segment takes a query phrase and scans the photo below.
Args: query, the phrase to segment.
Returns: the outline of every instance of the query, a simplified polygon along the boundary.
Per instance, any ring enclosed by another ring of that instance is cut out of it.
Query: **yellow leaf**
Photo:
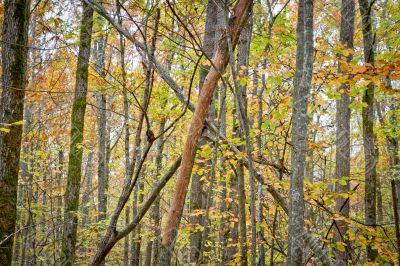
[[[12,123],[12,125],[23,125],[24,124],[24,120],[22,120]]]
[[[342,252],[346,251],[345,250],[345,248],[346,244],[342,242],[336,242],[336,249]]]

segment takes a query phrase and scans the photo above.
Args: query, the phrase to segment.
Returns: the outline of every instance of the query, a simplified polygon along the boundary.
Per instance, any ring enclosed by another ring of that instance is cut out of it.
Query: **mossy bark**
[[[365,223],[374,227],[376,226],[376,221],[377,217],[376,210],[377,178],[376,166],[377,162],[377,155],[375,149],[374,118],[374,95],[375,87],[373,83],[370,83],[363,95],[363,101],[366,105],[362,110],[362,115],[363,141],[365,160]],[[372,28],[372,20],[371,13],[372,3],[368,0],[359,0],[360,11],[362,19],[362,27],[364,51],[364,62],[373,67],[375,59],[374,45],[375,45]],[[374,261],[377,257],[377,251],[369,244],[366,249],[368,261]]]
[[[82,147],[84,127],[84,120],[86,105],[86,100],[88,81],[88,69],[90,54],[90,50],[93,22],[93,9],[83,2],[83,14],[81,22],[79,50],[78,57],[76,76],[75,92],[71,120],[71,134],[67,180],[67,187],[65,196],[64,217],[64,228],[62,240],[62,248],[61,261],[63,265],[73,265],[75,260],[75,250],[77,238],[77,213],[79,206],[79,196],[81,179],[82,157]]]
[[[0,236],[0,265],[11,265],[12,257],[13,243],[17,209],[17,192],[22,130],[22,125],[11,125],[11,124],[22,120],[25,91],[25,79],[27,55],[27,42],[30,2],[29,0],[6,0],[4,4],[4,18],[2,32],[2,74],[1,78],[2,86],[2,90],[0,112],[0,127],[9,129],[9,132],[0,131]]]

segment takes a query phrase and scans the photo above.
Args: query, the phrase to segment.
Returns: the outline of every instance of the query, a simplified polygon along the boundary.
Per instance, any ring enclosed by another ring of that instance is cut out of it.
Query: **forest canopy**
[[[199,0],[192,1],[155,0],[6,0],[0,2],[1,46],[0,119],[0,265],[290,265],[400,265],[400,152],[400,2],[396,0]]]

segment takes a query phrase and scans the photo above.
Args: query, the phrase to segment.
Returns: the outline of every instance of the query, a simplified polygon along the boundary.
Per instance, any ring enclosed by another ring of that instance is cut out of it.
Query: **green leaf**
[[[330,205],[333,204],[333,200],[329,198],[326,198],[324,201],[324,202],[326,205]]]
[[[0,130],[1,131],[7,133],[11,132],[10,131],[10,129],[1,127]]]

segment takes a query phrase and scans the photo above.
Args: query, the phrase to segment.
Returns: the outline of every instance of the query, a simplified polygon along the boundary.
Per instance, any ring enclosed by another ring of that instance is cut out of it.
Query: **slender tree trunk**
[[[236,170],[238,181],[239,205],[239,218],[240,240],[241,262],[242,265],[247,265],[247,251],[246,228],[246,204],[244,170],[243,162],[239,162]],[[238,148],[244,152],[248,150],[247,135],[249,129],[246,125],[247,119],[247,88],[238,84],[236,79],[235,84],[236,91],[235,92],[236,101],[235,109],[238,125],[237,131],[240,138],[246,140],[246,146],[241,146]],[[251,34],[251,22],[246,23],[239,39],[238,58],[238,67],[239,73],[234,73],[235,77],[238,75],[245,79],[248,73],[247,69],[249,64],[249,53]],[[252,222],[256,222],[252,219],[255,218],[254,191],[254,181],[250,180],[251,186],[251,210]],[[252,223],[252,264],[253,266],[255,262],[253,255],[257,255],[253,253],[256,249],[255,241],[256,243],[255,228]],[[253,177],[250,173],[250,179]]]
[[[124,242],[124,266],[128,266],[129,264],[129,259],[130,247],[129,243],[130,237],[129,239],[129,234],[125,237]],[[128,226],[130,222],[130,208],[126,208],[125,213],[125,226]]]
[[[289,210],[289,226],[288,224],[289,237],[288,258],[287,265],[293,266],[298,265],[303,265],[303,254],[304,244],[302,237],[304,234],[304,195],[303,186],[305,170],[305,165],[307,149],[307,126],[309,121],[307,108],[312,75],[313,65],[313,0],[300,0],[298,10],[297,35],[296,71],[294,79],[293,110],[292,144],[293,146],[291,157],[292,174],[291,174],[289,198],[290,199]]]
[[[382,224],[383,222],[383,210],[382,193],[382,187],[381,183],[382,181],[380,177],[377,177],[377,222],[378,224]],[[377,156],[377,161],[379,158],[379,154],[380,153],[376,152]]]
[[[385,121],[381,111],[382,107],[377,101],[376,106],[377,113],[381,126],[385,126],[385,122],[391,126],[391,130],[387,136],[386,134],[386,141],[387,147],[390,157],[390,167],[392,170],[392,174],[390,182],[391,186],[392,205],[393,211],[395,232],[396,238],[396,242],[397,260],[400,266],[400,238],[399,213],[398,194],[396,190],[399,184],[397,171],[396,170],[400,163],[399,150],[398,137],[392,137],[396,135],[395,130],[397,130],[395,123],[397,118],[396,113],[399,107],[397,103],[392,103],[390,106],[390,113],[388,121]],[[392,88],[391,81],[387,76],[386,81],[386,85],[390,88]],[[379,203],[378,206],[379,209]]]
[[[395,223],[395,227],[397,255],[397,262],[400,266],[400,217],[399,210],[400,206],[399,201],[399,194],[397,190],[400,186],[399,175],[396,169],[398,169],[400,164],[399,147],[399,142],[398,138],[394,137],[387,137],[391,161],[391,169],[393,169],[393,174],[391,181],[391,187],[392,199],[393,211]],[[393,113],[390,117],[389,120],[392,125],[394,132],[397,128],[393,125],[396,120],[395,112],[399,109],[398,103],[392,103],[390,108]]]
[[[27,53],[27,42],[30,7],[30,0],[9,0],[4,3],[4,13],[2,33],[2,65],[1,86],[2,90],[0,108],[0,117],[1,127],[6,124],[11,124],[22,120],[25,90],[25,84]],[[0,240],[3,244],[0,244],[0,264],[10,265],[12,261],[12,255],[17,213],[17,195],[19,164],[22,133],[22,125],[11,125],[8,132],[0,131],[0,214]]]
[[[81,210],[83,215],[82,222],[82,228],[86,228],[90,225],[91,219],[90,211],[92,210],[91,201],[91,194],[93,178],[93,161],[94,153],[91,149],[87,157],[87,160],[84,178],[83,182],[84,190],[82,197],[82,210]],[[85,259],[86,259],[88,248],[84,246],[80,248],[83,254]]]
[[[103,221],[106,217],[107,211],[107,207],[108,175],[109,177],[108,170],[107,145],[109,141],[107,131],[108,122],[107,121],[107,96],[103,87],[96,95],[98,109],[97,124],[98,146],[98,170],[97,168],[98,176],[98,221]],[[94,50],[95,60],[95,69],[97,74],[104,79],[106,75],[105,69],[105,54],[106,38],[102,32],[101,35],[96,38]],[[96,19],[98,29],[102,31],[104,20],[101,16],[100,19]]]
[[[160,245],[161,233],[161,225],[160,202],[160,197],[158,196],[152,208],[151,212],[151,216],[154,222],[154,238],[152,250],[152,265],[157,266],[159,262]],[[162,136],[158,139],[157,148],[157,153],[155,161],[156,165],[156,171],[155,175],[158,181],[161,172],[162,166],[163,153],[164,145],[164,137]],[[161,123],[159,133],[163,132],[165,127],[165,118]]]
[[[274,214],[272,228],[272,240],[270,252],[270,266],[276,265],[274,263],[274,259],[275,253],[274,255],[276,241],[275,239],[276,235],[276,231],[278,215],[278,210],[276,207]]]
[[[148,265],[150,266],[151,264],[152,255],[152,251],[153,241],[148,241],[146,247],[146,254],[145,258],[144,265]]]
[[[235,250],[235,246],[228,247],[228,242],[229,236],[234,228],[231,228],[230,218],[226,217],[228,208],[227,207],[235,203],[231,202],[229,205],[226,200],[228,196],[227,189],[227,177],[226,172],[224,168],[226,159],[225,156],[221,155],[220,160],[220,186],[222,187],[221,198],[220,210],[222,214],[221,217],[220,235],[221,249],[221,261],[222,265],[226,265],[227,263],[237,251]],[[226,120],[226,87],[221,83],[219,98],[219,104],[220,108],[219,113],[219,132],[225,136],[226,134],[227,123]],[[238,223],[234,222],[233,227]],[[229,250],[233,250],[230,253]],[[233,239],[232,237],[229,238]]]
[[[79,195],[81,178],[82,156],[83,149],[79,146],[83,143],[84,120],[86,105],[86,98],[88,82],[88,70],[90,55],[90,51],[93,21],[93,9],[84,2],[82,2],[83,10],[80,33],[80,39],[77,68],[76,77],[75,93],[71,118],[71,136],[68,167],[67,186],[65,197],[64,220],[64,229],[63,233],[61,261],[64,265],[73,265],[75,261],[75,252],[77,236],[77,213],[79,206]]]
[[[259,255],[257,265],[260,266],[265,266],[265,261],[266,259],[265,254],[266,252],[264,243],[262,238],[264,237],[264,232],[260,225],[260,229],[258,231],[259,239]],[[261,223],[264,219],[263,213],[262,198],[263,193],[262,192],[262,188],[261,184],[259,184],[258,191],[258,222]]]
[[[218,7],[214,0],[209,0],[207,4],[205,32],[202,49],[206,57],[212,59],[216,46],[216,35],[217,15]],[[205,201],[203,196],[204,192],[203,187],[203,177],[197,173],[193,173],[192,178],[190,196],[190,211],[192,213],[198,210],[204,209]],[[202,249],[202,231],[197,229],[190,236],[190,262],[195,264],[200,263],[199,259],[201,256],[200,252]],[[204,226],[202,223],[202,215],[197,214],[195,215],[191,215],[190,220],[191,225],[196,228],[198,226]],[[207,66],[202,66],[200,69],[199,87],[201,90],[205,78],[209,70]],[[206,162],[198,165],[198,169],[204,169],[210,165],[210,160],[206,160]],[[210,109],[214,109],[214,103]]]
[[[237,185],[238,199],[239,205],[238,203],[239,225],[239,233],[241,264],[243,266],[247,265],[247,245],[246,210],[246,202],[245,187],[244,168],[243,163],[239,162],[236,169],[237,177]],[[235,123],[239,124],[240,119],[238,113],[241,111],[236,111],[237,119]],[[241,132],[241,129],[237,129],[239,133],[240,138],[243,139],[243,132]],[[244,146],[239,146],[240,150],[244,152]],[[240,108],[236,103],[236,110]],[[238,95],[235,97],[244,97]]]
[[[123,93],[124,115],[124,143],[125,165],[125,180],[127,180],[131,177],[130,156],[130,138],[129,115],[129,102],[127,90],[127,83],[125,57],[125,41],[123,35],[119,33],[119,44],[121,65],[122,87]],[[129,235],[127,235],[124,240],[124,265],[127,266],[129,265],[129,252],[130,248],[129,243]],[[125,210],[125,221],[126,227],[130,222],[130,209],[128,206]],[[117,11],[118,23],[122,25],[122,17],[120,11],[120,4],[117,0]]]
[[[257,71],[254,71],[253,76],[253,87],[254,85],[253,95],[257,97],[257,115],[255,123],[257,129],[260,133],[256,137],[257,157],[261,159],[263,157],[262,148],[262,114],[263,110],[262,101],[262,95],[265,88],[259,88],[259,76]],[[265,266],[265,262],[266,258],[265,256],[266,252],[264,241],[264,230],[262,226],[260,226],[257,233],[259,239],[258,244],[259,256],[257,264],[259,266]],[[257,219],[260,224],[264,220],[262,200],[263,194],[262,184],[258,182],[258,194],[257,192],[258,204],[257,208],[258,214]],[[256,69],[258,68],[258,64],[256,64]]]
[[[236,94],[238,98],[237,99],[239,113],[238,114],[240,123],[240,127],[246,144],[245,150],[249,159],[249,166],[250,200],[251,229],[251,265],[256,265],[257,255],[257,246],[256,215],[256,184],[253,164],[252,159],[252,144],[250,140],[250,127],[249,118],[247,114],[247,90],[246,86],[237,85],[238,90]],[[248,23],[246,24],[240,37],[239,54],[238,62],[239,70],[243,76],[243,78],[247,78],[248,72],[250,50],[250,46],[252,31],[252,18],[250,18]]]
[[[161,223],[160,202],[161,198],[158,195],[151,211],[151,216],[154,222],[154,228],[155,235],[154,233],[155,238],[153,242],[152,259],[152,265],[157,266],[159,265],[159,258],[161,243]],[[155,181],[158,182],[161,173],[162,167],[164,145],[165,139],[163,134],[157,141],[157,148],[156,146],[157,153],[155,161],[156,167],[156,171],[155,175],[156,179]],[[166,118],[163,118],[160,124],[159,134],[158,135],[165,131]],[[173,55],[172,53],[167,61],[167,67],[169,71],[172,68],[172,63]],[[164,109],[166,107],[167,101],[163,99],[162,105]]]
[[[343,83],[340,90],[345,92],[341,94],[341,98],[337,101],[336,122],[336,154],[335,177],[340,180],[345,180],[344,186],[336,182],[335,187],[335,193],[346,193],[350,191],[350,181],[347,179],[343,179],[343,177],[350,177],[350,118],[351,112],[349,108],[350,98],[349,94],[350,86]],[[353,49],[355,9],[355,0],[342,0],[341,9],[341,17],[340,42],[348,49]],[[344,220],[335,220],[335,241],[347,243],[345,252],[334,249],[336,260],[340,265],[347,265],[350,251],[350,243],[343,238],[347,234],[348,226],[347,222]],[[345,217],[349,217],[350,207],[350,201],[345,197],[337,197],[335,210],[339,212]],[[339,56],[339,72],[343,72],[341,68],[343,64],[346,64],[350,62],[352,58],[352,52],[346,58]]]
[[[90,151],[88,155],[85,174],[84,185],[84,192],[82,196],[82,200],[83,206],[82,210],[83,216],[82,225],[83,227],[87,226],[90,222],[90,209],[91,211],[90,200],[92,187],[93,171],[93,159],[94,155],[93,151]]]
[[[131,256],[132,254],[130,266],[140,266],[141,261],[140,257],[141,251],[141,225],[140,222],[132,232],[131,251]],[[143,180],[140,180],[138,186],[135,187],[135,189],[133,199],[134,203],[132,207],[133,211],[132,212],[133,219],[137,216],[138,212],[138,204],[142,203],[143,199]],[[140,161],[140,158],[138,158],[137,161]]]
[[[220,208],[222,213],[220,231],[220,240],[222,248],[221,253],[221,261],[222,265],[225,265],[232,260],[234,255],[238,252],[237,246],[238,242],[238,222],[237,224],[238,210],[236,200],[227,201],[226,198],[237,199],[237,179],[233,175],[227,176],[225,169],[226,156],[221,155],[220,160],[220,184],[222,187]],[[226,135],[227,127],[227,99],[226,101],[227,93],[226,85],[222,83],[220,84],[219,103],[218,128],[219,134]],[[216,40],[220,39],[226,27],[226,23],[225,19],[227,15],[223,6],[218,5],[217,13],[218,22],[217,20]],[[228,193],[228,184],[231,189],[229,189],[229,196]],[[224,0],[220,3],[226,4]],[[230,214],[234,214],[233,218]]]
[[[377,178],[376,167],[375,137],[373,128],[374,124],[374,85],[372,82],[366,87],[368,87],[363,96],[363,101],[367,106],[362,108],[363,128],[363,140],[365,160],[365,220],[366,224],[375,227],[377,218],[376,211]],[[366,64],[374,65],[374,59],[375,55],[374,48],[374,43],[375,43],[372,30],[372,17],[371,15],[372,5],[370,0],[359,0],[360,11],[362,19],[362,27],[364,50],[364,60]],[[378,255],[376,250],[373,249],[371,244],[367,244],[367,261],[374,261]]]

